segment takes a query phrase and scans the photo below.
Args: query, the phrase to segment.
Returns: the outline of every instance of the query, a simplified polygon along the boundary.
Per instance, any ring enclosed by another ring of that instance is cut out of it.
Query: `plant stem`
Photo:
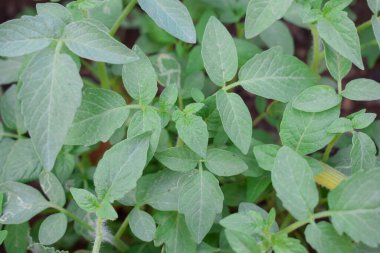
[[[127,228],[129,224],[129,216],[127,216],[124,220],[122,224],[119,228],[115,235],[115,239],[120,240],[122,236]]]
[[[110,89],[110,84],[108,75],[106,67],[106,64],[102,62],[98,62],[97,64],[98,70],[98,77],[100,81],[101,85],[102,88],[106,89]]]
[[[85,222],[74,214],[67,210],[59,206],[52,203],[51,202],[50,206],[60,212],[71,218],[87,229],[92,231],[94,228],[92,226]]]
[[[231,89],[240,85],[241,84],[238,80],[237,82],[235,82],[231,84],[227,85],[222,88],[224,91],[227,91]]]
[[[255,119],[252,124],[254,128],[256,125],[257,127],[257,123],[258,124],[266,117],[267,113],[266,111],[262,113],[256,118]]]
[[[335,144],[340,138],[343,135],[341,134],[336,134],[335,136],[330,142],[326,148],[325,152],[324,152],[322,160],[323,162],[327,162],[329,158],[331,152]]]
[[[342,92],[342,80],[340,80],[342,79],[338,80],[337,84],[338,88],[338,94],[341,94]]]
[[[100,218],[97,219],[97,224],[96,235],[94,244],[93,248],[92,253],[98,253],[100,252],[100,248],[102,240],[103,240],[102,227],[102,219]]]
[[[365,30],[372,25],[372,24],[371,20],[369,20],[363,23],[357,27],[357,32],[359,33]]]
[[[6,137],[15,138],[19,139],[20,137],[20,136],[15,134],[4,132],[2,133],[0,133],[0,137]]]
[[[112,27],[109,33],[112,36],[114,36],[122,23],[124,20],[132,10],[136,4],[137,2],[137,0],[131,0],[127,6],[125,8],[116,21]]]
[[[313,57],[311,65],[311,69],[318,74],[320,65],[321,59],[320,50],[319,39],[319,35],[315,25],[310,25],[311,33],[312,31],[313,43]]]
[[[324,169],[321,173],[314,177],[314,180],[319,184],[325,187],[330,190],[331,190],[337,187],[341,182],[347,178],[344,174],[337,170],[324,163],[320,163],[324,168]]]

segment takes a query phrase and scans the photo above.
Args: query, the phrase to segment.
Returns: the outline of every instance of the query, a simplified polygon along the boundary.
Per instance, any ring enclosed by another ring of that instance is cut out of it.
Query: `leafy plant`
[[[380,0],[367,0],[373,15],[372,19],[356,28],[348,13],[351,0],[249,0],[224,1],[130,0],[126,5],[120,0],[76,0],[64,5],[57,3],[36,4],[36,15],[20,17],[0,24],[0,83],[5,91],[0,100],[0,240],[7,252],[67,252],[60,249],[81,252],[165,252],[169,253],[222,252],[256,253],[265,252],[306,252],[312,248],[320,253],[378,252],[380,243],[380,167],[377,150],[380,146],[380,126],[375,114],[361,110],[345,116],[341,113],[342,101],[380,101],[380,84],[371,79],[359,78],[342,85],[353,65],[364,70],[363,55],[371,68],[379,57],[380,35]],[[307,64],[294,56],[294,41],[282,18],[295,25],[310,30],[313,40]],[[138,28],[140,35],[132,49],[125,46],[116,35],[120,28]],[[264,131],[257,126],[264,121],[277,131]],[[252,101],[256,110],[246,107]]]

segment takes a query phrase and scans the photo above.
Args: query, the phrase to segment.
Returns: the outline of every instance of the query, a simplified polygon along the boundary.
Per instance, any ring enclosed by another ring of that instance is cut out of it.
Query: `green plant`
[[[307,252],[307,244],[319,253],[378,252],[380,241],[380,166],[376,155],[380,142],[380,126],[375,114],[361,110],[344,117],[340,115],[342,100],[363,101],[380,100],[380,83],[359,77],[343,86],[343,79],[354,65],[363,70],[362,53],[371,68],[379,55],[380,25],[377,15],[380,9],[380,0],[367,0],[374,17],[357,28],[346,12],[352,0],[231,0],[225,1],[131,0],[123,6],[122,0],[76,0],[64,6],[57,3],[37,4],[37,14],[8,21],[0,26],[0,84],[12,83],[1,97],[0,158],[0,241],[8,252],[63,252],[56,249],[102,252],[237,252],[242,253],[277,252]],[[310,29],[313,39],[309,66],[294,56],[294,43],[287,27],[279,20],[284,17],[288,22]],[[122,26],[139,28],[140,36],[133,48],[129,49],[114,36]],[[241,96],[243,90],[255,95],[255,113],[253,117]],[[96,150],[102,150],[101,141],[111,145],[94,168],[91,158]],[[259,129],[257,125],[264,120],[278,131],[272,134]],[[236,30],[235,39],[220,20]],[[89,243],[75,244],[82,237]],[[40,187],[32,183],[38,179]],[[240,21],[245,14],[245,25]]]

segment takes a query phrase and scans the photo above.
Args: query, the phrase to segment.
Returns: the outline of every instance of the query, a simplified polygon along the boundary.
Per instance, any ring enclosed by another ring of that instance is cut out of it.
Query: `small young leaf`
[[[326,13],[334,11],[340,11],[344,9],[352,3],[352,0],[330,0],[325,4],[323,8],[323,12]]]
[[[340,54],[344,57],[348,59],[356,65],[359,69],[364,69],[361,54],[359,37],[354,23],[349,19],[346,12],[342,11],[333,11],[328,13],[318,20],[317,28],[320,35],[323,40]]]
[[[273,99],[282,102],[289,102],[302,91],[307,88],[317,84],[320,78],[312,72],[310,68],[297,58],[289,55],[284,55],[279,47],[275,47],[256,55],[245,64],[239,71],[239,82],[246,91],[269,99]]]
[[[216,85],[221,86],[225,85],[229,81],[234,77],[237,71],[238,65],[237,50],[231,35],[230,35],[228,31],[218,19],[212,16],[209,20],[206,26],[202,42],[202,56],[205,68],[210,78]]]
[[[359,132],[355,132],[352,139],[352,149],[350,154],[351,156],[351,169],[353,174],[360,170],[368,170],[376,167],[376,148],[375,144],[369,136],[364,133]]]
[[[256,158],[258,165],[263,169],[271,172],[274,165],[275,158],[280,147],[278,145],[270,144],[264,144],[262,145],[258,145],[253,147],[253,152]]]
[[[250,113],[247,107],[244,102],[240,96],[234,93],[228,93],[224,91],[219,91],[216,96],[216,102],[220,117],[222,121],[223,127],[225,131],[233,143],[239,148],[242,153],[247,154],[251,143],[252,135],[252,121]]]
[[[63,40],[70,50],[79,56],[87,59],[114,64],[123,64],[137,60],[138,58],[134,52],[121,43],[116,40],[93,24],[84,20],[73,22],[66,26],[63,35]]]
[[[130,213],[128,217],[131,230],[134,235],[141,240],[147,242],[153,241],[156,230],[156,225],[154,220],[152,216],[148,213],[137,208],[134,208]]]
[[[198,163],[200,159],[200,157],[195,153],[188,148],[184,146],[182,147],[173,147],[163,151],[156,153],[155,156],[157,160],[170,169],[174,171],[185,172],[194,169]]]
[[[82,189],[75,188],[71,188],[70,191],[75,201],[81,209],[85,210],[87,212],[95,212],[96,210],[100,205],[100,204],[95,196],[90,192],[86,190]]]
[[[210,173],[206,171],[198,171],[194,170],[185,177],[181,183],[181,187],[179,191],[179,212],[184,214],[186,219],[186,223],[193,237],[197,243],[200,243],[211,228],[215,218],[216,214],[221,213],[223,206],[223,193],[220,188],[218,180]]]
[[[306,227],[305,234],[307,242],[319,253],[332,253],[330,252],[339,253],[354,252],[354,246],[350,238],[345,235],[339,235],[330,223],[322,221],[317,224],[311,224]]]
[[[111,204],[106,200],[102,201],[96,210],[96,216],[102,219],[109,220],[115,220],[118,218],[118,214],[117,213]]]
[[[227,229],[226,231],[225,229],[225,235],[229,244],[234,251],[234,252],[245,253],[256,253],[260,252],[260,247],[257,243],[255,239],[251,236],[244,233]]]
[[[348,99],[358,101],[365,101],[380,100],[380,85],[378,82],[368,79],[360,78],[349,82],[342,93],[343,96]]]
[[[137,0],[140,6],[155,22],[159,26],[172,35],[188,43],[196,43],[196,33],[195,28],[190,15],[186,7],[180,1],[176,0]]]
[[[67,223],[68,221],[66,215],[61,213],[56,213],[58,214],[53,214],[47,217],[41,224],[38,235],[39,241],[44,245],[50,245],[58,241],[58,240],[62,238],[66,231],[67,227]]]
[[[103,157],[100,161],[94,175],[95,190],[100,200],[106,199],[112,203],[115,200],[122,198],[126,193],[135,188],[137,181],[141,176],[147,160],[147,153],[149,145],[149,141],[151,133],[147,133],[122,141],[115,145],[105,153]]]
[[[41,194],[41,193],[32,187],[21,183],[13,182],[6,182],[1,184],[0,185],[0,192],[4,192],[6,196],[7,200],[3,208],[3,212],[0,218],[0,223],[5,224],[19,224],[27,221],[34,216],[49,207],[49,203]]]
[[[45,170],[40,173],[39,178],[40,185],[43,191],[49,199],[52,202],[62,207],[66,202],[66,197],[65,192],[60,182],[55,175],[51,172]]]
[[[302,245],[299,240],[283,236],[283,237],[278,238],[274,243],[274,244],[273,248],[276,253],[307,253],[308,251]]]
[[[205,162],[206,167],[214,174],[220,176],[232,176],[240,174],[247,170],[248,168],[247,164],[236,154],[226,150],[214,148],[208,150]]]
[[[331,47],[326,43],[324,44],[326,65],[329,71],[333,78],[337,81],[341,81],[349,72],[351,70],[352,64],[350,61],[343,57]]]
[[[245,38],[252,38],[258,35],[266,29],[276,21],[284,16],[288,9],[291,5],[293,1],[291,0],[285,0],[281,1],[273,0],[251,0],[248,5],[247,10],[245,22]]]
[[[359,114],[354,116],[351,121],[352,121],[352,125],[354,129],[362,129],[367,127],[372,124],[375,120],[377,115],[374,113],[362,113],[364,114]]]
[[[124,86],[128,92],[129,95],[140,103],[143,104],[148,104],[152,101],[155,96],[157,92],[157,76],[155,71],[149,59],[138,46],[134,46],[133,51],[139,56],[139,60],[128,63],[123,66],[122,75]]]
[[[380,169],[373,169],[366,171],[359,171],[347,180],[343,181],[338,187],[331,191],[328,196],[328,202],[330,209],[332,212],[332,224],[339,234],[345,233],[351,237],[354,241],[361,241],[371,247],[377,247],[380,243],[380,231],[378,228],[380,225],[380,200],[378,192],[378,183],[380,179]]]
[[[310,167],[304,158],[288,147],[284,146],[278,151],[272,171],[272,182],[277,194],[284,206],[296,219],[300,220],[307,219],[312,213],[318,202],[318,198],[319,196],[318,191],[314,182],[313,173]]]
[[[292,103],[293,107],[299,110],[307,112],[320,112],[325,111],[337,105],[341,102],[342,98],[338,95],[336,93],[335,89],[330,86],[326,85],[316,85],[318,86],[313,86],[304,90],[294,99]]]
[[[65,139],[65,144],[70,145],[83,145],[87,146],[95,144],[100,141],[104,142],[108,141],[114,132],[121,127],[128,117],[129,111],[126,107],[126,103],[122,96],[115,92],[108,90],[97,88],[86,88],[83,92],[82,102],[75,115],[73,123],[70,127],[67,135]]]

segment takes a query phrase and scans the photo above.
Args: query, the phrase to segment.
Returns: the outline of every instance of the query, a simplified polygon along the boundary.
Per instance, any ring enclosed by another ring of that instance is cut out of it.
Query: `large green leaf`
[[[216,96],[216,102],[220,117],[222,121],[223,127],[225,131],[233,143],[240,149],[242,153],[246,154],[248,151],[251,143],[252,133],[252,119],[249,110],[240,96],[234,93],[227,93],[224,91],[219,91]]]
[[[218,180],[208,171],[197,170],[193,170],[180,182],[179,199],[179,212],[185,214],[186,223],[193,237],[197,243],[200,243],[211,228],[214,222],[216,215],[222,212],[224,195],[220,188]]]
[[[370,79],[360,78],[361,79],[356,79],[349,82],[346,86],[342,94],[345,98],[347,98],[351,100],[360,101],[365,101],[380,100],[380,85],[379,83],[375,81]]]
[[[96,61],[105,62],[115,64],[124,64],[138,59],[135,53],[124,45],[116,40],[103,30],[99,29],[96,25],[86,20],[73,22],[66,26],[63,35],[63,40],[69,49],[76,54],[81,57]]]
[[[12,85],[0,98],[0,110],[2,119],[4,123],[8,128],[12,129],[17,130],[17,132],[21,134],[26,132],[24,121],[23,117],[21,113],[20,102],[17,98],[17,87],[16,85]]]
[[[332,223],[339,234],[346,233],[355,241],[360,241],[371,247],[375,247],[380,244],[380,230],[378,229],[380,225],[380,195],[378,194],[380,175],[380,168],[367,171],[359,171],[347,180],[338,185],[338,187],[331,191],[328,196],[328,202],[332,215]]]
[[[32,143],[30,139],[23,139],[15,141],[10,139],[5,139],[0,142],[0,182],[13,181],[17,181],[24,182],[31,181],[37,179],[39,174],[41,170],[41,166],[37,155],[35,151]]]
[[[62,238],[66,231],[67,227],[67,223],[68,221],[66,215],[61,213],[56,213],[58,214],[53,214],[47,217],[41,224],[38,235],[39,241],[44,245],[50,245],[56,242]]]
[[[206,70],[210,78],[216,85],[223,86],[234,77],[237,71],[238,65],[238,60],[236,47],[232,38],[232,37],[228,31],[218,19],[212,16],[209,20],[206,26],[202,42],[202,47],[201,51],[204,64]]]
[[[47,47],[53,41],[53,37],[54,33],[46,22],[46,20],[39,16],[31,17],[33,16],[24,16],[19,19],[14,19],[1,24],[0,27],[0,56],[11,57],[21,56],[35,52]]]
[[[129,218],[129,223],[132,233],[141,240],[144,241],[148,242],[153,240],[156,230],[156,225],[154,220],[152,216],[148,213],[137,208],[135,208],[129,213],[128,220]]]
[[[312,214],[314,209],[318,203],[319,194],[313,178],[313,172],[305,159],[300,155],[288,147],[284,146],[278,151],[272,171],[272,182],[277,194],[284,206],[296,219],[300,220],[307,219]]]
[[[190,15],[187,9],[180,1],[176,0],[138,0],[140,7],[154,20],[157,25],[175,37],[188,43],[196,43],[196,33],[195,28]]]
[[[74,61],[67,54],[60,54],[49,49],[42,52],[35,56],[31,61],[23,74],[21,79],[23,83],[19,96],[21,100],[21,107],[25,122],[35,148],[45,169],[50,170],[53,168],[55,160],[64,142],[65,137],[72,122],[77,108],[79,107],[81,99],[81,89],[83,84]]]
[[[239,82],[246,91],[267,98],[277,100],[283,102],[287,102],[291,100],[305,89],[318,83],[319,77],[304,63],[295,57],[288,55],[284,55],[279,47],[275,47],[264,52],[256,55],[241,68],[239,72]]]
[[[255,239],[251,236],[241,232],[227,229],[226,231],[225,229],[225,235],[228,242],[231,247],[234,251],[234,252],[245,253],[259,253],[260,251],[260,247],[257,243]]]
[[[104,142],[108,141],[114,132],[121,127],[128,117],[129,111],[126,107],[126,103],[122,96],[117,93],[110,90],[95,88],[86,88],[83,92],[82,102],[75,115],[73,123],[70,127],[67,135],[65,139],[65,144],[72,145],[85,145],[87,146],[95,144],[100,141]]]
[[[248,168],[247,164],[236,154],[232,152],[221,149],[213,148],[208,150],[205,162],[206,167],[214,174],[220,176],[232,176],[240,174],[247,170]]]
[[[284,0],[280,1],[276,0],[251,0],[248,5],[247,10],[245,22],[245,34],[246,38],[251,38],[256,36],[266,29],[271,25],[277,20],[283,17],[291,5],[293,1],[291,0]]]
[[[174,171],[178,171],[183,172],[191,170],[195,168],[200,158],[198,155],[185,146],[181,147],[173,147],[163,151],[156,153],[155,156],[157,159],[159,161],[168,168]]]
[[[5,192],[7,200],[4,206],[3,212],[0,218],[0,224],[20,224],[27,221],[37,214],[49,207],[49,202],[43,197],[41,193],[32,187],[21,183],[13,182],[7,182],[0,184],[0,192]]]
[[[52,27],[54,27],[54,32],[59,36],[61,35],[65,26],[71,22],[72,22],[73,18],[73,17],[70,11],[62,5],[57,3],[45,3],[41,4],[37,4],[36,7],[37,14],[45,17]]]
[[[126,193],[135,188],[137,181],[141,176],[147,160],[147,153],[149,146],[150,133],[146,133],[120,142],[107,151],[99,163],[94,175],[94,181],[96,193],[101,200],[106,199],[111,202],[118,199],[122,198]]]
[[[138,46],[134,46],[133,50],[140,58],[139,60],[128,63],[123,66],[122,75],[124,86],[128,92],[129,95],[140,103],[145,104],[149,104],[154,98],[157,92],[157,76],[155,71],[149,59]]]
[[[323,112],[315,113],[309,113],[300,111],[293,108],[290,104],[286,107],[280,128],[280,136],[283,144],[292,148],[298,152],[304,154],[308,154],[317,151],[325,146],[330,142],[334,135],[327,132],[327,128],[339,117],[340,111],[338,106]]]
[[[306,227],[305,234],[307,242],[319,253],[330,253],[332,252],[337,253],[341,253],[354,252],[354,246],[350,238],[344,235],[339,235],[335,230],[331,224],[327,222],[320,222],[317,224],[311,224]]]
[[[351,156],[351,166],[352,174],[360,170],[368,170],[376,167],[376,153],[377,153],[375,144],[372,140],[367,134],[359,132],[354,132],[352,140],[352,149],[350,154]]]
[[[364,68],[361,55],[360,43],[359,38],[355,25],[347,15],[347,13],[343,11],[333,11],[328,13],[318,20],[317,28],[320,35],[323,40],[340,54],[354,63],[358,67],[363,70]]]

